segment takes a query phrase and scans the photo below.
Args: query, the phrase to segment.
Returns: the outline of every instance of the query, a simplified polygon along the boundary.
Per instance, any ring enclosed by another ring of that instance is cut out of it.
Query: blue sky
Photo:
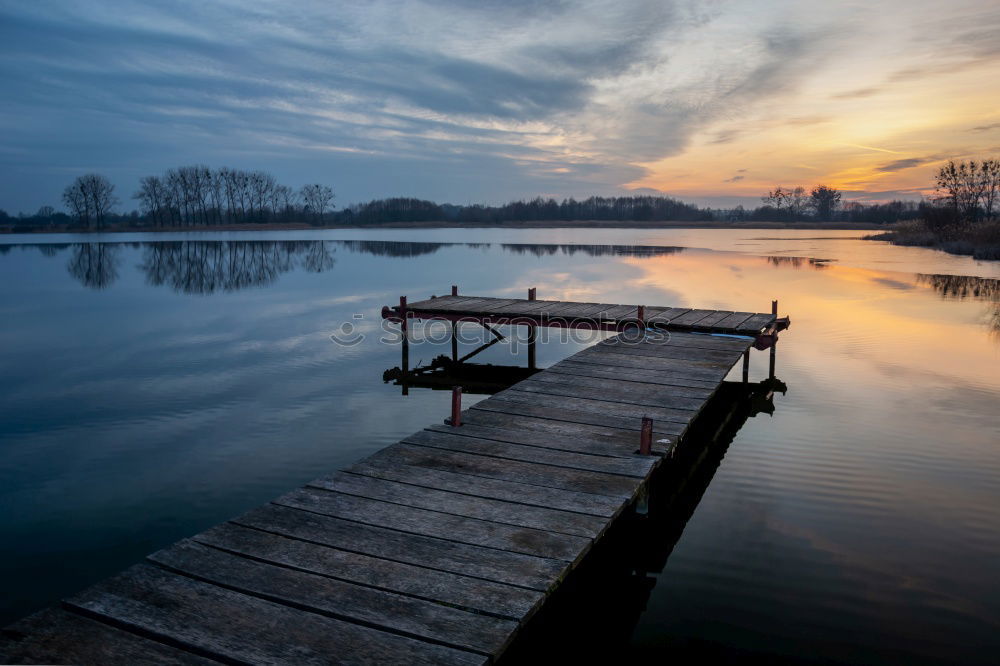
[[[936,165],[947,158],[986,154],[1000,146],[1000,7],[986,1],[926,2],[723,2],[367,2],[54,0],[34,2],[0,0],[0,67],[6,91],[0,104],[0,209],[33,211],[43,204],[59,205],[60,190],[77,175],[95,170],[112,178],[127,209],[139,177],[186,164],[265,169],[292,186],[318,181],[333,185],[339,205],[381,196],[416,196],[455,203],[500,202],[519,197],[661,192],[706,204],[751,203],[770,186],[830,182],[858,198],[920,196]]]

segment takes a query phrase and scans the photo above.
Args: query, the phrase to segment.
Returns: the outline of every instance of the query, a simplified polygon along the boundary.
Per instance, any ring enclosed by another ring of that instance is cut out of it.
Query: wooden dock
[[[621,330],[638,325],[662,330],[719,333],[754,336],[761,335],[778,323],[775,300],[771,313],[740,312],[677,307],[571,302],[534,299],[534,290],[529,291],[529,299],[507,299],[458,295],[457,288],[453,287],[451,295],[410,303],[403,298],[397,307],[383,309],[383,316],[389,318],[439,319],[497,324],[513,324],[551,326],[568,326],[598,330]],[[787,319],[782,322],[787,327]]]
[[[146,561],[5,629],[0,640],[0,661],[19,663],[391,663],[480,664],[493,662],[617,518],[641,496],[650,477],[751,345],[777,332],[776,314],[449,296],[387,309],[389,318],[471,318],[482,323],[589,324],[633,329],[594,345],[458,413],[459,426],[432,425],[346,469],[317,480],[231,520],[149,556]],[[638,454],[644,433],[654,455]],[[643,433],[643,418],[652,419],[652,432]]]

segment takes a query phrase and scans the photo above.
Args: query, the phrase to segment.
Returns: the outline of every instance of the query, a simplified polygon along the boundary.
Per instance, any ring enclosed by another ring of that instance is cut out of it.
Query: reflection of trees
[[[302,257],[301,262],[302,267],[309,272],[320,273],[332,269],[336,262],[326,242],[321,241],[308,244]]]
[[[917,274],[917,283],[929,285],[944,298],[961,300],[968,299],[986,301],[991,303],[987,316],[987,324],[993,333],[1000,336],[1000,280],[996,279],[966,276],[931,274]]]
[[[536,256],[549,256],[557,254],[572,255],[580,253],[590,256],[619,256],[650,257],[661,256],[679,253],[686,248],[680,247],[657,246],[609,245],[547,244],[526,244],[501,244],[504,251],[520,254],[532,254]]]
[[[350,251],[379,256],[400,257],[412,257],[433,254],[446,245],[451,245],[444,243],[389,241],[351,240],[337,242]]]
[[[72,246],[67,243],[50,243],[48,244],[38,244],[36,247],[43,256],[52,257]]]
[[[942,296],[946,298],[961,299],[971,298],[977,300],[1000,301],[1000,280],[970,276],[927,274],[917,274],[917,283],[929,285]]]
[[[830,260],[826,259],[788,256],[767,256],[763,258],[770,264],[777,267],[790,267],[798,269],[806,266],[817,269],[822,269],[827,268]]]
[[[139,267],[146,274],[147,282],[155,286],[168,285],[174,289],[186,293],[205,294],[269,285],[281,275],[299,266],[311,272],[320,272],[331,269],[335,263],[329,243],[324,241],[178,241],[146,244],[143,260]]]
[[[99,290],[109,287],[118,277],[118,265],[120,261],[120,249],[116,244],[102,243],[88,243],[73,245],[70,259],[67,268],[70,274],[87,287]]]

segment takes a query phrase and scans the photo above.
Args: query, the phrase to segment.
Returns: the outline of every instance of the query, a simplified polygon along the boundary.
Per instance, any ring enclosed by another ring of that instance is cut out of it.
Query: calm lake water
[[[520,298],[534,285],[540,298],[766,311],[774,298],[793,323],[778,345],[777,374],[789,389],[775,398],[775,412],[747,420],[724,456],[629,630],[613,637],[580,636],[578,640],[614,641],[621,655],[663,660],[679,647],[693,654],[887,663],[993,661],[1000,649],[1000,264],[858,240],[859,232],[761,230],[473,230],[467,229],[86,236],[0,237],[0,553],[1,625],[124,568],[159,547],[206,528],[338,467],[343,467],[447,415],[449,394],[400,388],[383,382],[382,372],[399,364],[399,346],[383,342],[379,310],[405,293],[414,301],[459,285],[464,293]],[[576,351],[587,341],[549,342],[538,350],[542,367]],[[354,347],[337,346],[329,339],[347,321],[366,338]],[[494,363],[525,363],[525,352],[496,345],[484,359]],[[413,343],[412,364],[448,352],[448,344]],[[754,353],[751,380],[767,376],[767,353]]]

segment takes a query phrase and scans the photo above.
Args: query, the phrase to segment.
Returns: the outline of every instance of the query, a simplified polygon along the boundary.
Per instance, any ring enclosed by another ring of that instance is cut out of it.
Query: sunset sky
[[[318,181],[333,185],[339,206],[381,196],[419,196],[450,203],[500,203],[513,198],[645,192],[664,193],[704,205],[754,205],[769,187],[827,183],[854,199],[914,198],[931,190],[934,169],[946,160],[1000,155],[1000,4],[989,0],[848,2],[778,1],[622,2],[292,2],[285,0],[139,1],[119,0],[0,1],[0,64],[5,90],[0,103],[0,208],[12,212],[59,204],[60,190],[77,175],[96,170],[114,181],[126,210],[140,177],[187,164],[265,169],[292,186]]]

